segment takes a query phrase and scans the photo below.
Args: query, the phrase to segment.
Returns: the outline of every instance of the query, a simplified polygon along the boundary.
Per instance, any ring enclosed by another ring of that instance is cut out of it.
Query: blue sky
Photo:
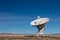
[[[47,24],[46,26],[45,33],[50,33],[48,34],[52,33],[50,34],[55,33],[60,33],[60,0],[0,0],[0,33],[12,33],[25,34],[35,34],[37,32],[37,28],[36,27],[32,27],[30,24],[30,22],[35,19],[36,19],[36,15],[37,17],[38,15],[42,17],[46,17],[51,19],[50,20]]]

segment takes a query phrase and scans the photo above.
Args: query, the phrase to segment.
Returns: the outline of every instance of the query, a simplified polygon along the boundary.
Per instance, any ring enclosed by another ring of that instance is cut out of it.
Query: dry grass
[[[48,35],[42,35],[38,36],[34,35],[36,36],[32,35],[0,35],[0,40],[60,40],[60,36],[58,35],[56,36],[55,34],[54,36],[50,35],[46,36]]]

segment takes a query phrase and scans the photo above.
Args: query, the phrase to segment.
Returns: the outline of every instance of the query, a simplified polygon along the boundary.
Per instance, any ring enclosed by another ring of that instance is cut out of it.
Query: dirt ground
[[[0,40],[60,40],[60,35],[38,35],[40,36],[32,35],[0,35]]]

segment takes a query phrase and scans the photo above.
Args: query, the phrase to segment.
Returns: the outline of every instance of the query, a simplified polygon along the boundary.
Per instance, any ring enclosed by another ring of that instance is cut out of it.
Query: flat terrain
[[[27,35],[15,34],[0,34],[0,40],[60,40],[60,35],[37,35],[39,36],[35,35]]]

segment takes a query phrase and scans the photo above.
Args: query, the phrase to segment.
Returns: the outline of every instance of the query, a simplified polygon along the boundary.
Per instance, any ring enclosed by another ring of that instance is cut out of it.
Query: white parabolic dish
[[[30,24],[33,26],[44,24],[48,22],[49,20],[49,18],[39,18],[37,19],[32,21]]]

